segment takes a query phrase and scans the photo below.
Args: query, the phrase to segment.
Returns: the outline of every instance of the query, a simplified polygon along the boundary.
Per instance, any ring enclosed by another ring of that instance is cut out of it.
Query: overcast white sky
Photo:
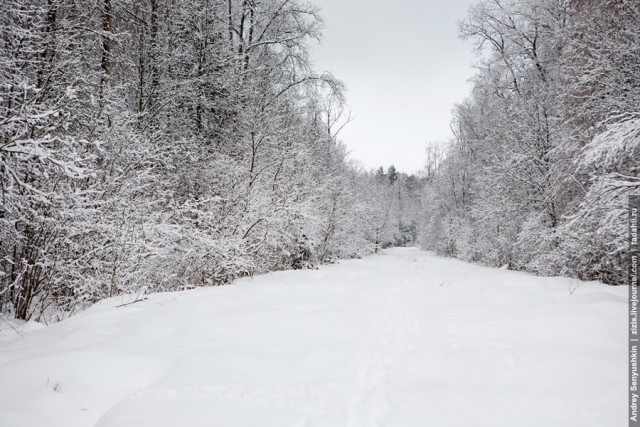
[[[457,34],[457,21],[465,17],[469,6],[477,0],[310,0],[321,8],[325,23],[323,43],[313,49],[312,56],[317,70],[331,72],[346,84],[348,103],[356,118],[339,135],[350,150],[352,158],[360,160],[367,169],[394,164],[398,170],[409,173],[417,172],[424,164],[426,141],[447,140],[452,136],[449,126],[453,104],[463,100],[469,92],[468,80],[472,74],[473,54],[471,44],[460,40]]]

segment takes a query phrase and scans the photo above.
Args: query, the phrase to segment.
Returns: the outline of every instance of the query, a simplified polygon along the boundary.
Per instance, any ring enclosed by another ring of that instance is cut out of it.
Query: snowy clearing
[[[225,426],[259,427],[314,426],[555,427],[626,426],[626,306],[628,289],[561,278],[539,278],[522,273],[485,268],[441,258],[413,249],[392,249],[383,254],[308,271],[281,272],[238,281],[234,285],[150,296],[147,300],[120,308],[123,298],[107,300],[69,320],[40,329],[28,323],[22,326],[21,336],[3,322],[0,337],[0,426],[98,427]]]

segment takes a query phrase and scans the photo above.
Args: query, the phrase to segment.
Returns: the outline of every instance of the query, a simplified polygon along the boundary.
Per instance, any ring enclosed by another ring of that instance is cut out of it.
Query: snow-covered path
[[[214,426],[218,427],[361,426],[613,427],[626,425],[626,289],[559,278],[539,278],[521,273],[479,267],[430,255],[415,249],[395,249],[366,259],[344,262],[315,271],[282,272],[238,281],[236,285],[149,296],[148,300],[116,309],[121,299],[108,300],[67,321],[17,336],[12,330],[0,334],[0,426],[111,427]]]

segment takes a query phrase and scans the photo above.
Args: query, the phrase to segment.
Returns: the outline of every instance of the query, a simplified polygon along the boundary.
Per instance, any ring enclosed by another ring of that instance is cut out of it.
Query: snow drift
[[[150,295],[147,300],[120,307],[122,298],[103,301],[80,315],[45,328],[24,325],[20,335],[3,323],[0,338],[0,426],[43,426],[156,427],[167,426],[400,426],[583,427],[621,426],[626,424],[626,289],[562,278],[541,278],[521,273],[480,267],[410,249],[392,249],[383,254],[308,271],[281,272],[237,281],[231,286]]]

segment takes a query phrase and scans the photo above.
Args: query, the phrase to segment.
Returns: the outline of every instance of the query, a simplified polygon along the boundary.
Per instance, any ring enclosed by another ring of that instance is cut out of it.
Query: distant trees
[[[390,165],[386,170],[381,166],[368,178],[370,188],[366,191],[368,195],[370,208],[367,216],[373,234],[368,237],[375,243],[375,251],[385,247],[413,244],[417,242],[417,224],[422,214],[421,210],[422,196],[420,190],[420,179],[414,175],[408,175],[397,171],[394,165]]]
[[[639,9],[637,2],[620,0],[558,1],[485,0],[470,9],[469,16],[460,26],[461,36],[473,40],[481,55],[471,96],[455,108],[452,124],[456,135],[443,161],[431,162],[426,192],[435,201],[428,210],[423,241],[426,246],[452,256],[493,265],[504,265],[541,274],[565,274],[612,283],[623,283],[625,246],[624,207],[627,194],[638,189],[638,110],[637,95],[640,73],[634,65],[638,63]]]

